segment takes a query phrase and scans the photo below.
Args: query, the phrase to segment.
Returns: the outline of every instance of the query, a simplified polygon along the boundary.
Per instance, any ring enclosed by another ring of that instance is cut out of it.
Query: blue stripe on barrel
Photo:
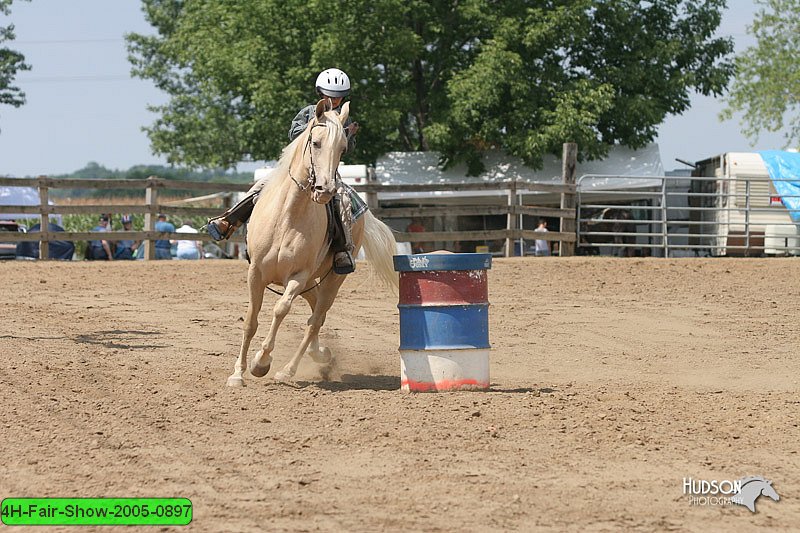
[[[399,255],[393,257],[395,271],[401,272],[412,271],[434,271],[482,270],[491,269],[491,254],[464,253],[443,253],[437,254]]]
[[[399,305],[400,317],[400,350],[457,349],[489,348],[488,315],[488,304],[472,304],[466,305],[431,306],[407,305]]]

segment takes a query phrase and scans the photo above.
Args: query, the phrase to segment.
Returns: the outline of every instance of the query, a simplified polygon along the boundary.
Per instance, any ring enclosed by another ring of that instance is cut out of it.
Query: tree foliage
[[[725,0],[660,0],[656,2],[625,0],[344,0],[332,4],[318,0],[143,0],[144,11],[158,35],[128,35],[133,74],[151,80],[171,96],[168,104],[154,108],[160,117],[147,130],[155,150],[177,164],[229,166],[242,159],[273,159],[287,142],[288,124],[298,109],[314,99],[313,84],[317,72],[332,65],[346,70],[353,82],[351,113],[362,126],[353,159],[368,163],[389,150],[441,150],[444,164],[466,159],[472,171],[479,170],[481,153],[494,148],[522,157],[527,164],[538,166],[547,152],[560,153],[562,142],[578,142],[582,157],[600,158],[614,142],[638,148],[653,140],[664,117],[688,110],[691,91],[718,95],[725,89],[732,72],[730,39],[713,38]]]
[[[15,39],[14,24],[4,25],[0,25],[0,104],[10,105],[14,107],[19,107],[25,103],[25,94],[21,89],[13,84],[17,72],[31,69],[29,65],[25,63],[25,57],[20,53],[10,49],[2,44]],[[10,7],[13,0],[0,0],[0,14],[7,17],[10,13]]]
[[[48,176],[54,179],[76,179],[133,180],[146,179],[152,175],[167,180],[231,183],[250,183],[253,179],[253,172],[230,173],[222,169],[213,169],[195,170],[157,165],[135,165],[126,170],[110,169],[96,162],[89,162],[82,168],[67,174]],[[71,198],[96,197],[118,197],[141,196],[142,190],[126,189],[99,190],[59,188],[51,190],[50,194],[54,197]],[[176,191],[167,184],[162,190],[168,194],[172,194]]]
[[[785,129],[786,146],[800,144],[800,0],[756,0],[761,6],[748,32],[756,38],[756,44],[747,49],[735,59],[736,72],[727,101],[728,107],[723,111],[721,118],[730,120],[735,112],[743,112],[744,133],[755,142],[762,131],[777,132]]]

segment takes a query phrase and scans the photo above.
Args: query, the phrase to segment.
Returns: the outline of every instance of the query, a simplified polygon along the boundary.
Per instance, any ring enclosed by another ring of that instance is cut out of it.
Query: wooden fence
[[[55,179],[42,176],[37,178],[0,178],[0,186],[34,187],[38,189],[40,205],[32,206],[0,206],[0,214],[32,214],[40,216],[40,226],[44,231],[24,233],[1,233],[0,238],[3,242],[40,241],[40,258],[48,258],[50,240],[80,241],[98,239],[98,232],[46,232],[49,215],[118,213],[131,214],[144,214],[144,231],[110,231],[102,234],[103,240],[139,240],[144,242],[144,258],[155,259],[154,241],[162,239],[186,240],[187,233],[155,231],[155,225],[158,213],[176,216],[216,216],[221,212],[219,207],[192,207],[176,206],[169,202],[159,203],[159,192],[165,189],[212,192],[226,192],[247,191],[253,184],[194,182],[162,179],[154,176],[141,180],[73,179]],[[145,190],[145,204],[113,204],[109,203],[86,205],[49,205],[49,190],[57,188],[103,190]],[[214,241],[208,234],[192,235],[191,240]],[[243,236],[234,236],[231,242],[243,242]],[[226,198],[226,205],[230,206],[230,198]]]
[[[465,216],[486,215],[507,215],[507,228],[497,230],[396,233],[396,239],[401,242],[466,241],[506,240],[506,255],[512,255],[514,248],[513,242],[518,239],[560,241],[560,255],[573,255],[575,246],[575,189],[573,172],[571,183],[567,175],[563,184],[512,181],[497,183],[464,183],[409,185],[385,185],[370,183],[355,186],[356,191],[365,193],[368,205],[375,215],[381,219],[445,215]],[[47,222],[50,215],[118,213],[145,215],[144,231],[114,231],[101,234],[104,240],[142,240],[145,245],[145,259],[155,258],[154,241],[158,239],[186,239],[188,234],[155,231],[157,213],[178,216],[199,216],[210,217],[220,214],[220,207],[185,207],[159,201],[159,192],[165,189],[197,191],[212,193],[247,191],[252,184],[208,183],[166,180],[153,176],[143,180],[55,179],[46,177],[32,178],[0,178],[0,186],[22,186],[38,188],[40,206],[0,206],[0,214],[32,214],[40,216],[42,231],[25,233],[3,233],[0,240],[7,242],[28,241],[40,241],[40,258],[48,258],[50,240],[80,241],[98,239],[98,232],[47,232]],[[436,191],[506,191],[507,205],[472,205],[421,207],[379,207],[378,196],[381,192],[431,192]],[[136,189],[145,191],[145,204],[49,205],[49,190],[57,188],[103,190]],[[517,227],[519,215],[527,215],[560,218],[562,231],[542,233]],[[561,208],[551,207],[519,205],[519,195],[521,191],[556,194],[561,196]],[[192,240],[213,241],[208,234],[191,235]],[[242,242],[244,237],[234,236],[231,242]],[[230,207],[230,196],[226,205]]]
[[[380,219],[444,216],[478,216],[505,215],[507,219],[506,229],[461,231],[395,232],[396,241],[403,242],[469,241],[506,240],[505,256],[513,255],[515,241],[519,239],[555,241],[560,242],[559,250],[562,255],[573,255],[576,238],[575,231],[549,231],[545,233],[518,228],[519,215],[561,218],[561,228],[568,226],[575,227],[575,209],[524,205],[519,204],[519,192],[557,194],[563,197],[575,197],[575,186],[571,184],[559,184],[517,181],[508,182],[401,185],[386,185],[371,183],[355,186],[356,191],[366,193],[368,207]],[[463,205],[400,207],[379,207],[378,193],[457,192],[461,191],[497,192],[502,191],[506,193],[507,201],[506,205]]]

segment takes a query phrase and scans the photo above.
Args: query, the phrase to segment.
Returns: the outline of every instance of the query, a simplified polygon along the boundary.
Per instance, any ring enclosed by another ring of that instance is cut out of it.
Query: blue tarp
[[[49,242],[49,259],[71,260],[75,250],[74,244],[69,241],[54,240]],[[23,241],[16,244],[16,257],[39,259],[39,242],[33,241]],[[53,232],[64,232],[64,228],[53,223],[48,223],[48,231]],[[36,224],[28,230],[34,232],[40,230],[40,224]]]
[[[789,211],[791,217],[794,222],[800,222],[800,153],[775,150],[759,152],[765,164],[776,191],[780,195],[782,203]]]

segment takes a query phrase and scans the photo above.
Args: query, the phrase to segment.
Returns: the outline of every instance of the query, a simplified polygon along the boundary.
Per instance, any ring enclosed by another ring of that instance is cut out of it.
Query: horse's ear
[[[343,106],[339,115],[339,120],[343,126],[347,120],[349,116],[349,106],[350,102],[348,101],[349,102],[345,102]]]
[[[317,103],[316,108],[316,116],[318,120],[321,120],[325,112],[331,110],[330,103],[330,99],[324,98]]]

